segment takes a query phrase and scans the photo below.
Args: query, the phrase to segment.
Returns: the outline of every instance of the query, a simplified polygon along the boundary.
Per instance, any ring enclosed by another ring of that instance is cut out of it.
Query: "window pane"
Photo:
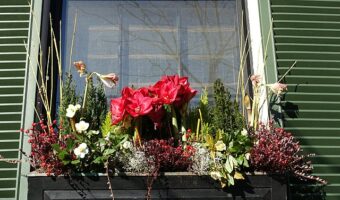
[[[67,72],[69,62],[68,57],[71,47],[75,13],[78,12],[77,29],[74,44],[72,60],[82,60],[87,64],[89,71],[96,71],[103,74],[111,72],[117,73],[121,79],[119,87],[113,90],[107,90],[107,96],[117,96],[122,87],[133,85],[137,87],[150,85],[166,74],[178,74],[188,76],[193,87],[199,90],[206,86],[210,86],[218,77],[234,91],[236,85],[237,69],[239,64],[237,6],[235,0],[223,1],[109,1],[67,0],[65,6],[63,17],[64,27],[63,51],[64,57],[63,63]],[[79,76],[73,72],[76,81],[80,81]]]

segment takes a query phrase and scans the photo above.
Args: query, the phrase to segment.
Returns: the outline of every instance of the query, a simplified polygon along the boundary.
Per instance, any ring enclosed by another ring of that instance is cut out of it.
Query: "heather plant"
[[[309,157],[314,156],[311,154],[303,155],[299,142],[295,139],[293,135],[282,128],[275,128],[272,121],[267,128],[264,124],[260,124],[259,129],[252,133],[252,134],[255,139],[254,147],[251,150],[251,155],[250,159],[251,165],[256,171],[263,171],[269,173],[273,173],[286,174],[294,176],[302,180],[314,180],[326,185],[326,181],[318,177],[311,175],[313,167],[311,161],[308,160]]]

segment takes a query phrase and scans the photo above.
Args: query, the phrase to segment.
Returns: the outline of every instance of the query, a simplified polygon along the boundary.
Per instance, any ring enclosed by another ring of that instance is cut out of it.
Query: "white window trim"
[[[250,50],[250,61],[253,73],[256,74],[261,75],[262,79],[262,84],[265,85],[266,83],[265,77],[265,72],[264,67],[265,69],[264,55],[262,42],[263,40],[261,32],[261,28],[259,8],[259,4],[258,0],[246,0],[246,11],[248,19],[247,20],[248,24],[247,24],[249,32]],[[260,103],[261,106],[259,111],[260,115],[260,121],[265,123],[268,122],[269,117],[267,95],[266,89],[264,86],[261,90]]]
[[[34,121],[35,105],[34,105],[36,94],[36,85],[37,59],[29,59],[32,58],[38,58],[40,42],[40,29],[43,0],[33,0],[31,1],[29,30],[28,41],[25,48],[27,49],[26,64],[25,80],[24,93],[22,115],[22,119],[21,126],[25,129],[30,129],[33,121]],[[21,154],[21,159],[24,161],[20,165],[19,184],[17,188],[16,195],[18,200],[27,200],[28,187],[27,176],[30,172],[30,163],[26,161],[24,157]],[[28,155],[30,154],[31,148],[28,142],[28,135],[21,133],[21,146],[23,151]]]

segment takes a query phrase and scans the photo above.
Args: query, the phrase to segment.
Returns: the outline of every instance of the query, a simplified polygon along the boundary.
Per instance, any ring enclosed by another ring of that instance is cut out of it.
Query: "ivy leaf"
[[[58,154],[58,158],[61,160],[65,160],[67,156],[68,157],[69,156],[68,152],[65,150],[61,150]]]
[[[230,166],[229,157],[227,157],[226,162],[224,166],[228,173],[231,173],[233,170],[233,168],[231,164]]]
[[[80,163],[80,160],[78,159],[74,160],[73,161],[72,159],[71,164],[76,165]]]
[[[106,149],[103,154],[104,156],[108,156],[114,154],[116,151],[116,149]]]
[[[67,165],[71,162],[68,160],[64,160],[66,161],[62,161],[63,165]]]
[[[249,165],[248,161],[244,156],[243,162],[243,166],[248,167],[249,167]]]
[[[96,159],[92,161],[92,162],[96,164],[99,164],[103,163],[103,158],[101,157],[97,157]]]
[[[234,185],[234,178],[229,174],[227,174],[228,178],[228,182],[230,185]]]
[[[53,144],[51,145],[53,149],[53,150],[57,151],[59,153],[61,150],[59,144]]]

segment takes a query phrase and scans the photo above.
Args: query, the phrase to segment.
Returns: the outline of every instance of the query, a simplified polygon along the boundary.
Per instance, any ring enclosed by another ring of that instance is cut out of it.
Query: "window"
[[[124,1],[102,0],[64,0],[62,22],[63,20],[63,61],[64,71],[68,71],[72,44],[74,41],[72,60],[83,60],[87,65],[89,71],[96,71],[103,74],[113,72],[117,73],[120,77],[119,87],[113,90],[106,90],[107,95],[111,97],[119,96],[122,87],[132,85],[139,87],[152,84],[165,74],[177,74],[188,76],[192,86],[197,89],[211,86],[218,77],[230,88],[231,93],[235,93],[239,63],[239,12],[239,1],[232,0],[220,1]],[[75,14],[78,13],[75,38],[72,42]],[[80,81],[79,76],[74,72],[75,81]]]

